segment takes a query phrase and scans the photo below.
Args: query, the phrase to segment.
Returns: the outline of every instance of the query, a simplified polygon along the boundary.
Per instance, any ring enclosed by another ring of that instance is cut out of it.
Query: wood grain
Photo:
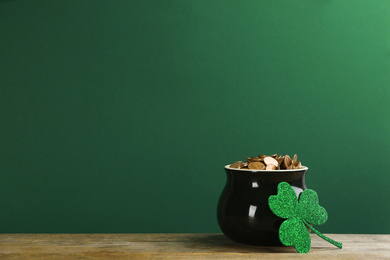
[[[221,234],[0,234],[0,259],[83,259],[87,258],[104,259],[151,259],[275,259],[390,259],[390,235],[366,235],[344,234],[326,234],[331,238],[343,243],[343,249],[339,249],[312,234],[312,248],[308,254],[299,254],[291,247],[264,247],[239,244],[232,241]]]

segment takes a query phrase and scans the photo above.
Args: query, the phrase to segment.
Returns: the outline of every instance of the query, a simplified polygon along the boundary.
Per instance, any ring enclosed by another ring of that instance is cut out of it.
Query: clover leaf
[[[290,246],[294,246],[298,253],[305,253],[309,252],[311,245],[311,240],[307,227],[322,238],[340,248],[342,248],[342,244],[327,237],[312,227],[312,225],[323,225],[327,220],[328,216],[326,210],[320,206],[317,193],[313,190],[308,189],[302,192],[298,201],[296,194],[292,187],[286,182],[281,182],[278,186],[277,195],[273,195],[269,197],[269,205],[272,212],[279,217],[287,219],[281,224],[279,231],[279,238],[283,245]]]

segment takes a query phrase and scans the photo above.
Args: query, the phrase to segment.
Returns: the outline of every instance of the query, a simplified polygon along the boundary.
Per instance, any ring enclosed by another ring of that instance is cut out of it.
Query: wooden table
[[[85,258],[112,259],[124,258],[131,259],[148,259],[152,258],[163,259],[284,259],[384,259],[390,259],[390,235],[380,235],[326,234],[330,237],[343,243],[343,249],[339,249],[312,234],[312,248],[308,254],[299,254],[291,247],[264,247],[239,244],[232,241],[221,234],[0,234],[0,259],[78,259]]]

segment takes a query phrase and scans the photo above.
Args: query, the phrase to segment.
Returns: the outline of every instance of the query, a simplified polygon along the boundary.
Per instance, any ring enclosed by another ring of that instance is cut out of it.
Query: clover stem
[[[306,226],[310,229],[316,234],[323,239],[334,245],[339,248],[342,249],[342,243],[336,241],[324,235],[320,232],[318,231],[307,222],[304,220],[303,220]]]

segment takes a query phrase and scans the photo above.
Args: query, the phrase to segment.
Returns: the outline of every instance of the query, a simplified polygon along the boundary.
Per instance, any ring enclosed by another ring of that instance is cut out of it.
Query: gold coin
[[[274,164],[270,164],[266,166],[266,170],[275,170],[277,166],[273,165]]]
[[[284,160],[284,158],[283,157],[280,157],[276,158],[276,160],[280,166],[283,162]]]
[[[240,168],[240,166],[244,163],[242,161],[239,161],[235,162],[228,167],[232,168]]]
[[[284,164],[286,168],[287,170],[288,168],[291,164],[292,161],[290,156],[289,155],[285,155],[284,158]]]
[[[243,162],[240,166],[240,169],[247,169],[248,167],[247,168],[248,164],[247,162]]]
[[[252,162],[248,164],[248,168],[251,169],[261,170],[265,168],[264,164],[263,164],[260,162]]]
[[[304,167],[302,166],[300,161],[298,161],[298,163],[296,167],[298,169],[300,169]]]
[[[283,156],[279,154],[274,154],[269,156],[260,154],[260,155],[252,157],[243,157],[247,160],[245,162],[239,161],[233,163],[228,167],[233,168],[243,169],[262,170],[276,170],[274,169],[280,170],[289,169],[287,170],[294,169],[301,169],[305,167],[301,163],[297,158],[297,154],[294,154],[293,159],[288,155]]]
[[[271,157],[266,157],[265,159],[264,157],[264,162],[267,166],[271,164],[276,166],[274,167],[276,167],[280,164],[278,164],[278,161]]]
[[[292,160],[292,164],[295,166],[296,166],[298,161],[297,158],[297,154],[295,154]]]

